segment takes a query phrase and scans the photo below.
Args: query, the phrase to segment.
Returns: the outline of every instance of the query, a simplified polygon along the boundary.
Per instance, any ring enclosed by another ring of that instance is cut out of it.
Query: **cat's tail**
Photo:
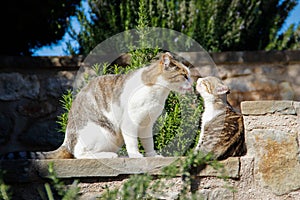
[[[10,160],[29,159],[69,159],[74,158],[73,154],[70,153],[65,146],[62,146],[57,149],[57,150],[46,152],[35,152],[25,151],[13,152],[5,154],[0,156],[0,160]]]

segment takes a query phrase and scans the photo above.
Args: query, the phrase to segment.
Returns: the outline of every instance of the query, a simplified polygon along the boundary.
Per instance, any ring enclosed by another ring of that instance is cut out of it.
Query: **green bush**
[[[64,133],[66,132],[67,125],[68,119],[68,114],[71,108],[71,107],[73,100],[73,95],[72,90],[67,90],[65,94],[62,95],[62,100],[61,98],[60,102],[65,112],[58,116],[57,123],[59,124],[60,128],[58,131]]]
[[[178,31],[192,37],[208,51],[216,52],[221,51],[264,50],[299,49],[300,33],[300,24],[290,27],[287,31],[280,33],[285,21],[288,17],[289,13],[297,4],[298,0],[275,0],[271,1],[265,0],[217,0],[213,1],[209,0],[146,0],[142,1],[128,0],[119,1],[117,0],[104,0],[100,1],[92,0],[88,0],[90,18],[87,18],[85,9],[79,9],[77,13],[77,18],[81,26],[79,33],[71,30],[71,35],[76,39],[79,45],[79,49],[74,49],[71,44],[68,45],[70,54],[75,53],[86,55],[97,45],[106,39],[118,33],[138,27],[139,20],[144,22],[146,17],[148,26],[166,28]],[[138,8],[141,3],[144,8],[143,18],[139,18],[139,12]]]
[[[7,200],[11,199],[12,194],[10,190],[10,187],[6,184],[5,184],[3,180],[3,175],[4,177],[5,172],[0,169],[0,199]]]
[[[158,152],[166,156],[185,155],[189,149],[193,148],[196,139],[200,133],[198,129],[200,116],[203,108],[202,99],[194,94],[180,95],[171,92],[165,103],[165,112],[160,116],[155,125],[154,130],[155,147]],[[137,24],[136,28],[139,36],[139,48],[130,47],[131,51],[129,53],[131,56],[131,60],[130,65],[124,68],[116,65],[111,66],[107,63],[103,63],[95,64],[92,68],[94,71],[96,76],[108,74],[112,74],[127,73],[128,71],[135,70],[148,64],[160,52],[160,48],[149,49],[148,41],[144,39],[147,34],[149,22],[147,11],[145,7],[146,0],[139,2],[139,7],[137,15]],[[68,112],[73,99],[72,98],[72,91],[67,91],[67,94],[63,95],[62,102],[63,108],[67,111],[58,117],[58,122],[61,127],[60,131],[64,132],[66,128]],[[87,74],[85,76],[86,83],[93,77]],[[124,155],[124,147],[119,154]]]
[[[48,166],[48,170],[49,176],[48,174],[48,179],[50,179],[50,184],[49,182],[45,183],[45,190],[47,195],[47,199],[49,200],[53,200],[58,198],[64,200],[73,200],[78,198],[79,196],[79,187],[77,186],[78,182],[76,179],[70,187],[67,187],[65,183],[58,178],[55,172],[53,167],[53,163],[51,161]],[[39,191],[41,197],[44,197],[45,200],[45,196],[43,191]]]

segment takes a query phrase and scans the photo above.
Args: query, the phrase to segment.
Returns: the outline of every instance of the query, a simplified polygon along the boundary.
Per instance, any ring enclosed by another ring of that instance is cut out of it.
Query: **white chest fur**
[[[160,115],[164,106],[165,99],[166,99],[169,92],[168,88],[165,88],[160,85],[156,85],[148,86],[143,83],[141,77],[142,70],[139,70],[134,76],[129,79],[124,88],[124,90],[121,95],[121,104],[124,111],[123,117],[129,117],[135,124],[139,124],[141,119],[142,120],[150,117],[152,122]]]
[[[201,130],[203,133],[205,124],[212,120],[214,118],[222,112],[222,110],[216,110],[214,107],[213,103],[211,102],[205,102],[205,110],[202,116],[202,123]]]

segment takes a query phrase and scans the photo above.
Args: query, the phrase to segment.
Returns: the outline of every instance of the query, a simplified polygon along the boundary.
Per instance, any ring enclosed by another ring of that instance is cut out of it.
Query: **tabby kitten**
[[[147,66],[131,72],[127,74],[117,75],[110,75],[100,76],[93,79],[76,95],[69,112],[68,121],[64,142],[57,150],[50,152],[42,152],[30,153],[29,157],[33,158],[44,159],[78,158],[82,159],[95,158],[108,158],[117,157],[117,153],[121,147],[125,144],[129,157],[143,157],[138,148],[138,140],[139,138],[145,151],[145,156],[157,156],[154,147],[152,131],[152,127],[154,123],[163,110],[165,101],[171,90],[183,93],[192,89],[189,69],[167,52],[161,55],[159,59]]]
[[[230,91],[229,89],[219,78],[211,76],[203,78],[199,78],[197,81],[196,89],[200,94],[203,98],[204,102],[204,111],[202,115],[201,121],[201,134],[197,145],[195,149],[195,152],[201,151],[205,153],[213,153],[216,159],[224,159],[230,156],[239,156],[244,154],[246,150],[244,142],[244,135],[243,118],[241,114],[236,112],[232,107],[227,101],[227,95]]]

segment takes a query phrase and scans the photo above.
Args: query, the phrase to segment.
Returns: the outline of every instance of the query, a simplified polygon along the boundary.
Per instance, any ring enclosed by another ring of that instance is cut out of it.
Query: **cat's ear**
[[[168,67],[170,64],[172,56],[169,52],[166,52],[166,53],[162,55],[161,63],[164,67]]]
[[[215,90],[215,92],[217,95],[228,94],[230,93],[230,90],[228,86],[222,84],[218,84],[218,85]]]

